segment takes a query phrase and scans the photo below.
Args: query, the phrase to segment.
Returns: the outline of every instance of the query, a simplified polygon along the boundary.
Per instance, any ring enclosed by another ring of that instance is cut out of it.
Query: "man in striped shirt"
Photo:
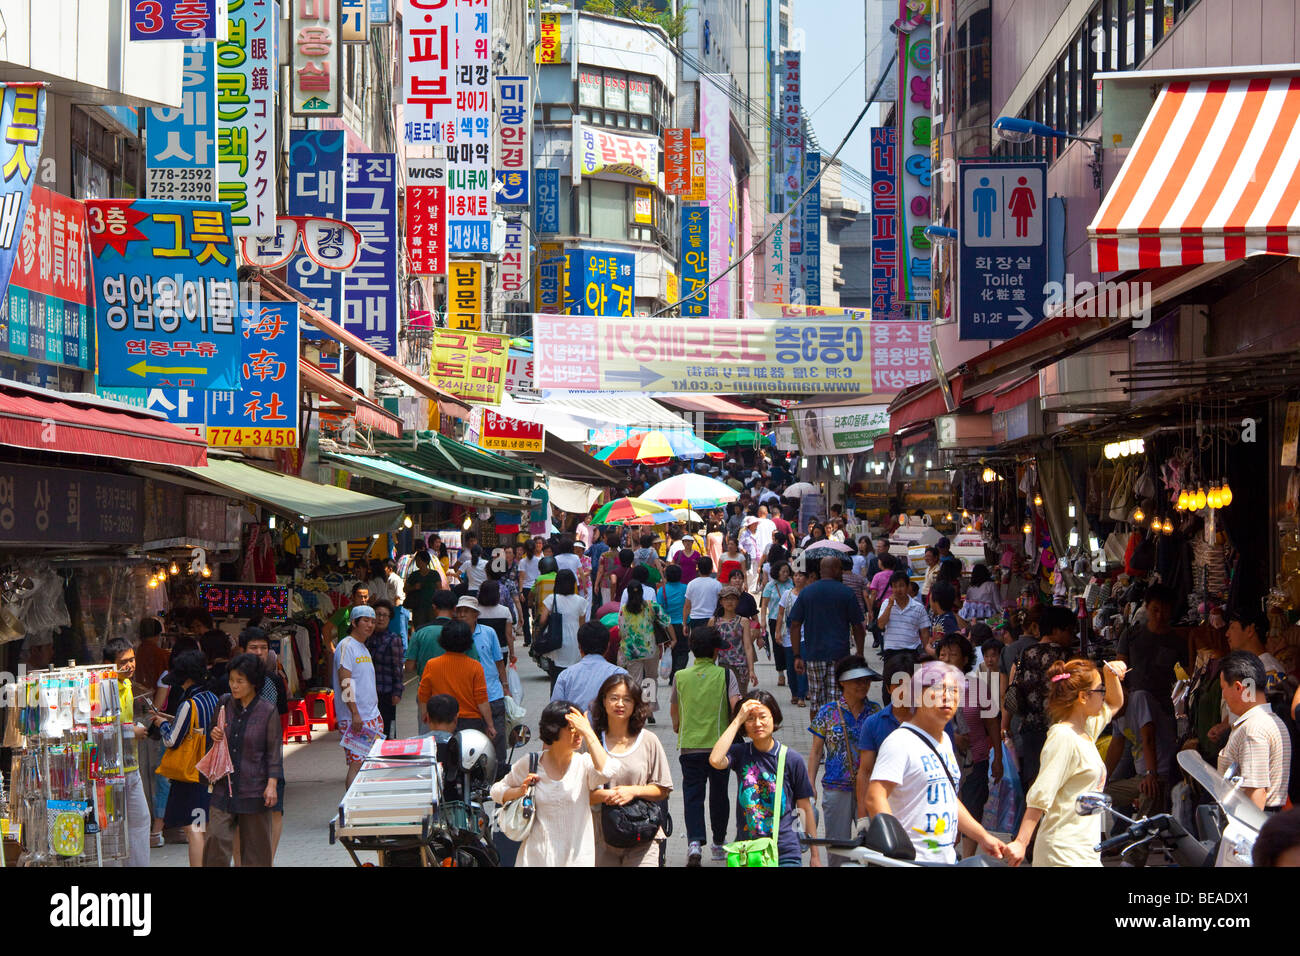
[[[900,650],[917,650],[923,647],[926,652],[932,652],[929,614],[920,602],[911,599],[909,592],[910,576],[906,570],[895,570],[890,580],[891,596],[882,605],[878,623],[884,634],[883,647],[885,654]]]

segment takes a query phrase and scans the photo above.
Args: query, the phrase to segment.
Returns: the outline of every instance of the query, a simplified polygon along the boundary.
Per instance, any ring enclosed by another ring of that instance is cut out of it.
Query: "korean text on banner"
[[[691,186],[689,191],[684,197],[686,201],[695,202],[704,202],[707,198],[707,145],[705,137],[691,137],[690,168]]]
[[[782,157],[782,186],[778,191],[783,198],[780,212],[790,212],[803,190],[802,168],[804,145],[801,118],[801,51],[787,50],[782,54],[783,71],[782,118],[784,134],[781,141]]]
[[[528,246],[525,225],[522,219],[507,221],[505,225],[504,244],[496,272],[496,280],[499,292],[498,300],[504,303],[511,302],[526,302],[528,297],[526,287],[526,268],[528,260]]]
[[[226,38],[218,35],[226,10],[226,0],[204,0],[197,2],[190,0],[130,0],[130,41],[176,40],[210,41]]]
[[[730,115],[729,78],[723,75],[704,74],[700,83],[700,121],[706,144],[707,168],[706,172],[708,203],[710,210],[709,233],[710,277],[713,282],[710,292],[709,315],[713,318],[723,318],[730,312],[732,279],[724,274],[731,263],[730,228],[735,215],[729,207],[730,181],[729,119]]]
[[[93,369],[93,308],[85,205],[70,198],[34,185],[32,191],[17,252],[14,259],[4,310],[0,310],[0,350],[35,361]]]
[[[635,254],[584,250],[578,250],[572,255],[570,282],[581,282],[581,286],[573,290],[573,314],[595,316],[632,316],[635,299]]]
[[[481,328],[483,311],[483,264],[478,261],[453,261],[448,263],[448,291],[447,324],[449,329],[466,330],[476,330]]]
[[[535,383],[539,389],[688,392],[727,394],[859,394],[871,392],[870,330],[865,322],[822,319],[780,320],[736,320],[665,319],[651,324],[633,319],[536,316],[535,322]]]
[[[341,18],[335,0],[290,0],[292,13],[290,33],[291,57],[289,102],[291,115],[299,117],[318,116],[340,116],[342,112],[342,69]]]
[[[709,314],[709,224],[710,209],[706,206],[683,206],[681,214],[681,279],[686,299],[682,304],[683,316],[701,317]]]
[[[181,108],[151,108],[146,115],[146,194],[149,199],[217,201],[216,68],[214,45],[206,42],[186,43],[183,50],[182,103]]]
[[[690,191],[690,128],[666,128],[664,134],[665,193],[672,195],[687,195]]]
[[[560,232],[560,169],[535,169],[535,229],[540,234],[555,234]]]
[[[0,302],[4,298],[23,230],[28,204],[41,154],[42,138],[46,114],[46,93],[42,86],[14,84],[0,88],[3,101],[0,107],[0,126],[4,131],[4,141],[0,148],[0,168],[3,172],[3,183],[0,187]]]
[[[802,255],[804,300],[807,305],[814,306],[821,304],[821,270],[820,266],[821,236],[821,204],[820,183],[811,186],[803,205],[803,222],[804,238]],[[821,154],[817,151],[808,151],[805,155],[805,177],[812,184],[821,171]]]
[[[875,320],[897,320],[905,318],[897,291],[899,243],[898,239],[897,144],[897,127],[873,127],[870,139],[872,207],[871,212],[871,313]]]
[[[931,21],[928,1],[923,13],[913,13],[909,0],[899,0],[900,17],[912,23],[912,30],[898,32],[899,99],[897,152],[899,189],[900,245],[898,258],[899,297],[902,301],[927,303],[931,300],[930,277],[930,242],[923,231],[931,222],[930,204],[931,138]]]
[[[142,478],[107,473],[6,463],[4,467],[4,495],[0,497],[0,541],[43,545],[70,544],[83,547],[89,544],[139,545],[143,542],[144,519],[141,506],[145,482]]]
[[[658,140],[646,137],[625,135],[575,124],[574,145],[580,177],[602,175],[645,184],[656,184],[658,176]]]
[[[780,213],[768,213],[766,217],[770,236],[767,241],[763,261],[764,296],[767,300],[783,304],[788,301],[789,288],[788,277],[788,245],[786,238],[789,221]]]
[[[533,357],[531,352],[526,352],[521,350],[511,349],[508,354],[506,370],[505,391],[512,396],[519,397],[541,398],[540,393],[534,389],[533,378]]]
[[[404,69],[405,137],[407,144],[445,146],[447,157],[447,250],[450,255],[490,253],[491,249],[492,164],[491,59],[491,6],[488,0],[404,0],[405,38],[403,48]]]
[[[369,0],[339,0],[339,15],[341,30],[341,39],[343,43],[369,43]]]
[[[288,211],[290,215],[342,220],[344,212],[344,166],[345,132],[336,130],[290,130]],[[287,269],[288,286],[311,298],[311,307],[337,324],[343,317],[342,293],[343,273],[324,268],[304,252],[299,252],[289,261]],[[302,337],[307,340],[318,340],[328,337],[313,326],[306,326]]]
[[[541,243],[538,250],[537,279],[535,302],[535,310],[542,314],[560,314],[563,310],[564,293],[567,283],[564,246],[557,243]]]
[[[412,275],[444,275],[446,270],[446,160],[408,159],[405,211],[408,272]]]
[[[391,4],[396,0],[368,0],[369,14],[369,21],[371,26],[389,24],[392,22],[392,15]]]
[[[240,390],[209,391],[206,414],[207,443],[215,447],[255,447],[292,448],[298,446],[299,346],[298,303],[265,303],[241,308],[241,335]]]
[[[275,140],[276,115],[274,105],[277,65],[274,59],[278,18],[273,0],[232,0],[228,18],[228,39],[216,46],[217,73],[216,100],[218,180],[218,201],[228,203],[235,236],[263,236],[273,233],[276,213],[276,163],[279,156]]]
[[[531,156],[528,143],[532,111],[531,78],[527,76],[498,76],[496,80],[496,158],[496,181],[502,185],[496,197],[497,205],[527,206],[531,203],[530,180]]]
[[[540,453],[544,451],[545,427],[546,426],[501,415],[489,409],[476,409],[482,418],[481,427],[479,431],[479,446],[485,449],[521,452]]]
[[[192,389],[149,389],[129,387],[115,388],[97,387],[96,392],[100,397],[161,414],[170,422],[194,434],[196,438],[206,441],[206,404],[209,393]]]
[[[561,45],[562,27],[562,13],[543,13],[540,18],[538,43],[535,49],[535,64],[557,64],[563,62]]]
[[[814,409],[799,409],[790,413],[800,452],[804,455],[840,455],[860,453],[871,449],[876,438],[888,432],[890,427],[888,404],[875,405],[843,406]]]
[[[397,157],[392,152],[350,155],[345,162],[347,220],[361,233],[362,241],[357,261],[343,279],[344,307],[343,326],[378,351],[391,357],[397,357],[398,310]]]
[[[107,385],[225,389],[237,387],[241,338],[235,325],[238,307],[237,262],[228,207],[222,203],[188,203],[145,200],[86,200],[96,297],[99,380]]]
[[[500,405],[504,382],[509,340],[506,336],[454,329],[435,329],[433,336],[430,379],[439,387],[456,396],[489,405]]]

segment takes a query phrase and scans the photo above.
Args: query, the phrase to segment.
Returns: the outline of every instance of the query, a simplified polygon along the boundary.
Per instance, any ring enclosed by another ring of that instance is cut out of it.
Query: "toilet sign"
[[[984,163],[971,161],[960,163],[959,272],[959,315],[960,339],[1010,339],[1043,319],[1047,267],[1046,186],[1046,163]]]

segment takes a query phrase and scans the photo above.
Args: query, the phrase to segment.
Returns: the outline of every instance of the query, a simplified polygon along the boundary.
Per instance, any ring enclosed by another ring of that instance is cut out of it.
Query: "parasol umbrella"
[[[233,766],[225,737],[225,708],[221,706],[218,710],[216,727],[222,732],[222,739],[214,743],[204,756],[197,762],[196,768],[208,781],[208,792],[212,792],[214,784],[223,778],[227,778],[228,790],[231,785],[229,777],[233,774]]]
[[[597,460],[605,463],[610,456],[620,445],[617,444],[613,444],[601,449],[592,455]]]
[[[666,512],[670,509],[654,501],[646,500],[642,498],[625,497],[616,499],[602,506],[592,517],[591,524],[596,525],[622,524],[629,519]]]
[[[726,452],[712,444],[687,431],[669,431],[664,434],[677,457],[688,460],[694,460],[706,457],[714,459],[721,459],[726,457]]]
[[[642,497],[654,501],[675,504],[685,504],[690,507],[699,508],[717,507],[719,504],[733,502],[739,498],[739,492],[724,483],[705,475],[694,473],[684,473],[660,481],[644,492]]]
[[[726,432],[718,438],[716,444],[723,448],[756,448],[762,443],[772,445],[773,441],[772,436],[761,434],[755,430],[740,428],[736,428]]]
[[[782,497],[800,499],[807,494],[816,492],[816,487],[812,484],[808,482],[797,482],[788,486],[782,493]]]
[[[605,460],[608,464],[629,464],[636,462],[652,466],[665,464],[675,456],[673,449],[662,432],[652,431],[632,436],[617,446]]]
[[[854,549],[843,543],[829,540],[821,540],[809,544],[803,551],[805,556],[812,556],[815,552],[822,551],[841,554],[854,553]]]

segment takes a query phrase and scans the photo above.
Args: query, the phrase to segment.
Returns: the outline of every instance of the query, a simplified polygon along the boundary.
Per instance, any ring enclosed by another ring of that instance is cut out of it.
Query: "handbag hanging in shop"
[[[1109,508],[1108,517],[1114,521],[1127,521],[1129,517],[1129,501],[1131,497],[1134,481],[1134,468],[1127,468],[1121,465],[1116,471],[1112,484],[1109,497]]]

